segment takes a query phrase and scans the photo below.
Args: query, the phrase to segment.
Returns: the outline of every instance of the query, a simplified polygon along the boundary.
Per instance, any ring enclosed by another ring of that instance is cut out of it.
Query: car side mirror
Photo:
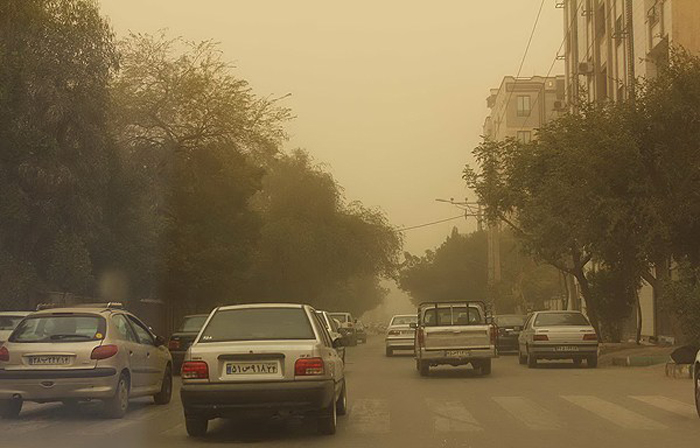
[[[332,342],[333,347],[337,349],[338,348],[340,348],[344,346],[342,337],[336,337]]]
[[[416,324],[418,323],[413,322],[409,323],[409,327],[412,329],[417,329],[418,325]]]
[[[164,337],[160,336],[156,336],[155,339],[155,344],[157,347],[164,346],[166,343],[166,341]]]

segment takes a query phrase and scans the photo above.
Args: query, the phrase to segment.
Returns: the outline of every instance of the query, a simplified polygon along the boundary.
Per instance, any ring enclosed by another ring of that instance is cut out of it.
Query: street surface
[[[419,377],[412,356],[385,357],[382,336],[370,336],[368,344],[348,349],[347,374],[351,409],[347,416],[340,417],[336,436],[318,436],[313,422],[286,418],[262,421],[212,421],[206,438],[200,440],[187,438],[177,390],[171,405],[162,407],[153,405],[151,400],[135,400],[124,420],[101,420],[94,405],[86,405],[75,411],[58,404],[40,405],[27,404],[18,421],[0,421],[0,444],[3,448],[44,447],[197,447],[225,445],[268,447],[392,447],[495,447],[542,448],[558,446],[595,448],[616,447],[697,447],[700,440],[700,423],[693,406],[692,381],[666,379],[660,368],[574,368],[570,363],[546,363],[534,371],[518,364],[517,357],[510,355],[494,360],[492,376],[479,378],[468,368],[435,368],[428,379]]]

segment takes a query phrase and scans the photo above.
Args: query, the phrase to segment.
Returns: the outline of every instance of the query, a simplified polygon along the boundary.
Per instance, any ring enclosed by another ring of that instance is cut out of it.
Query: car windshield
[[[5,331],[12,330],[20,323],[23,318],[23,316],[0,316],[0,331]]]
[[[415,316],[395,316],[392,320],[390,324],[391,325],[409,325],[409,324],[417,322],[417,317]]]
[[[497,325],[502,327],[513,326],[523,326],[525,321],[525,316],[498,316],[494,318]]]
[[[70,342],[99,340],[104,338],[106,325],[104,317],[93,315],[44,315],[46,316],[29,317],[20,323],[11,336],[9,341],[22,343],[35,342]]]
[[[534,323],[534,327],[561,326],[589,326],[590,324],[584,315],[579,313],[543,313],[538,315]]]
[[[184,332],[198,332],[204,324],[208,316],[204,315],[205,316],[190,316],[185,318],[180,327],[179,331]]]
[[[443,307],[441,308],[430,308],[426,310],[423,317],[424,323],[427,326],[471,325],[483,324],[484,320],[478,308],[472,307]]]
[[[349,320],[349,318],[347,314],[345,313],[330,313],[330,316],[342,323],[347,323]]]
[[[301,308],[274,308],[247,308],[223,310],[216,312],[203,331],[200,342],[242,341],[261,340],[282,340],[315,339],[315,335],[305,311]]]

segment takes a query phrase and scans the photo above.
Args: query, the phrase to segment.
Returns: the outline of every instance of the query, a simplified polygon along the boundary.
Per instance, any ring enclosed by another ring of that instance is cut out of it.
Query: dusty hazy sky
[[[463,198],[468,195],[460,176],[464,165],[471,160],[470,151],[478,142],[487,109],[485,103],[490,88],[498,86],[504,75],[515,75],[541,0],[358,0],[351,2],[322,0],[100,0],[103,13],[108,16],[117,34],[123,37],[128,31],[153,33],[162,28],[191,40],[213,39],[220,42],[226,58],[235,64],[237,74],[248,80],[259,95],[292,93],[286,102],[298,117],[288,128],[292,137],[287,148],[302,147],[327,166],[344,188],[347,198],[383,209],[396,226],[409,226],[460,215],[448,204],[435,203],[434,198]],[[562,39],[562,10],[555,7],[556,0],[547,0],[521,76],[547,73]],[[474,220],[467,222],[460,220],[407,232],[406,249],[416,254],[438,245],[456,224],[463,232],[475,228]],[[553,73],[564,70],[559,62]]]

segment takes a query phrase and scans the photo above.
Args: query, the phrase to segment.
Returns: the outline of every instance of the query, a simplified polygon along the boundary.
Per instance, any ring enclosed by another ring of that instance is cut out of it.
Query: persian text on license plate
[[[446,352],[446,356],[449,357],[460,358],[464,357],[468,357],[471,353],[467,350],[447,350]]]
[[[227,375],[256,375],[277,374],[279,370],[279,366],[277,362],[239,362],[235,363],[226,363],[226,371]]]
[[[66,365],[70,364],[70,356],[52,356],[33,356],[28,358],[28,363],[31,365]]]
[[[569,352],[574,352],[579,351],[579,348],[576,346],[559,346],[555,348],[556,351]]]

